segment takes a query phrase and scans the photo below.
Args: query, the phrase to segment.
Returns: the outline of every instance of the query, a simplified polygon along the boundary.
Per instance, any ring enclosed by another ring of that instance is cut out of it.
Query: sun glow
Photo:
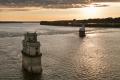
[[[91,6],[86,8],[86,12],[90,14],[95,14],[96,12],[96,8],[94,6],[90,5]]]
[[[82,9],[82,12],[85,17],[91,18],[92,17],[90,16],[95,17],[99,15],[99,11],[97,10],[95,6],[91,5],[88,7],[86,7]]]

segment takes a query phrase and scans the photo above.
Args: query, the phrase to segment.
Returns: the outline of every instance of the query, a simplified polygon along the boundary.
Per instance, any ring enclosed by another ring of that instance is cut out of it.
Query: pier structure
[[[79,37],[85,37],[86,36],[85,31],[85,26],[83,24],[82,26],[79,30]]]
[[[22,42],[23,46],[22,53],[22,64],[23,70],[29,72],[30,73],[34,73],[41,74],[42,72],[41,58],[42,54],[40,51],[40,42],[37,41],[37,33],[36,32],[34,33],[29,33],[27,32],[24,36],[24,40]]]

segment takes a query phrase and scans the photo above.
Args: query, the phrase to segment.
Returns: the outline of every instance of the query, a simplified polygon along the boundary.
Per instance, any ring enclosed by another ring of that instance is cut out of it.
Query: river
[[[7,24],[2,23],[1,25],[0,23],[0,80],[29,80],[31,77],[31,80],[83,80],[120,80],[120,28],[86,28],[86,37],[84,38],[79,38],[78,33],[79,27],[73,28],[74,27],[52,26],[39,25],[39,23],[5,23]],[[42,60],[42,65],[43,71],[41,77],[39,76],[35,77],[29,76],[23,73],[22,68],[22,62],[21,64],[22,58],[22,53],[21,55],[22,46],[23,34],[27,32],[37,32],[38,34],[38,42],[39,40],[41,44]]]

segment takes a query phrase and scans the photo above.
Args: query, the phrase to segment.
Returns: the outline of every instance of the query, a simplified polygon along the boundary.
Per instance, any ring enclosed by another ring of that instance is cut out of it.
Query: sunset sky
[[[0,0],[0,21],[32,21],[55,20],[64,20],[77,19],[81,19],[98,18],[117,17],[120,17],[120,0]]]

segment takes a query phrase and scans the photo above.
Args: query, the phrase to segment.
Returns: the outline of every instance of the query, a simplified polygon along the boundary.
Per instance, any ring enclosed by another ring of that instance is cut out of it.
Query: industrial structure
[[[34,33],[29,33],[27,32],[24,36],[24,40],[22,42],[23,46],[22,55],[22,64],[23,70],[24,70],[31,73],[36,73],[41,74],[42,72],[41,59],[42,53],[40,51],[40,42],[37,41],[37,33],[36,32]]]

